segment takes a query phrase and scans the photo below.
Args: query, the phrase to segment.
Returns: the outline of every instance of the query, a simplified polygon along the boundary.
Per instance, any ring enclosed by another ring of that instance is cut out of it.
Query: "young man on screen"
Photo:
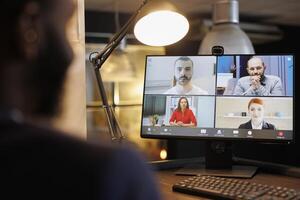
[[[165,92],[164,94],[183,95],[206,95],[209,93],[208,92],[193,84],[192,85],[193,67],[193,61],[188,57],[180,57],[175,61],[174,70],[174,74],[175,86],[174,86]]]

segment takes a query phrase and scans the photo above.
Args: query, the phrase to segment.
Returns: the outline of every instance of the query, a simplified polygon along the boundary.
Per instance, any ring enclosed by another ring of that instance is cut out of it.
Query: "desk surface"
[[[207,199],[205,198],[201,198],[198,196],[189,195],[176,192],[172,192],[172,185],[175,183],[187,178],[187,176],[178,176],[174,175],[175,170],[164,170],[160,171],[157,171],[157,177],[159,182],[159,186],[164,200],[186,200],[203,199]],[[295,189],[299,191],[300,191],[300,178],[297,178],[280,175],[270,174],[258,172],[252,179],[244,179],[250,182],[254,182],[264,184],[272,185],[277,186],[281,186]]]

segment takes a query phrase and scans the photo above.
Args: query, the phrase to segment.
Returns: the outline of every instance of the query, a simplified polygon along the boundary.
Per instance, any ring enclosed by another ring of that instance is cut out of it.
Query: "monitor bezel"
[[[267,53],[261,54],[257,53],[255,54],[232,54],[214,55],[210,54],[192,55],[146,55],[145,60],[144,84],[143,86],[142,111],[140,127],[140,137],[142,138],[157,139],[168,139],[175,140],[173,139],[195,140],[200,140],[207,141],[211,140],[226,141],[230,141],[234,142],[238,141],[247,142],[270,143],[278,144],[290,144],[295,143],[296,138],[295,129],[295,112],[296,92],[295,85],[296,87],[295,80],[295,54],[293,53],[279,53],[273,54],[275,53],[265,54]],[[292,95],[293,101],[293,128],[292,132],[293,138],[291,139],[272,139],[250,138],[241,138],[221,137],[199,136],[190,136],[158,135],[143,134],[142,132],[143,124],[144,105],[145,95],[145,91],[147,68],[147,63],[148,57],[168,57],[191,56],[217,56],[215,57],[224,56],[278,56],[276,55],[281,56],[289,56],[287,55],[293,56],[293,97]]]

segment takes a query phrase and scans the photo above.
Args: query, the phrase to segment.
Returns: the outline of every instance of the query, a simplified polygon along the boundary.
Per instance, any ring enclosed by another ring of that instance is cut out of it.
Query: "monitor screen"
[[[147,56],[144,90],[141,136],[151,138],[178,138],[248,140],[283,142],[291,142],[294,138],[294,55],[225,55],[221,56],[207,55],[205,56]]]

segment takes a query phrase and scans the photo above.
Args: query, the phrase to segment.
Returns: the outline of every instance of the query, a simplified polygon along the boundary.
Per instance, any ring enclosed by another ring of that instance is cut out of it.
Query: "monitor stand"
[[[199,175],[197,174],[205,175],[209,175],[225,177],[252,178],[257,171],[257,167],[253,166],[245,166],[233,165],[232,156],[232,143],[227,141],[206,141],[205,154],[205,164],[195,164],[187,165],[183,168],[175,172],[176,175]]]

